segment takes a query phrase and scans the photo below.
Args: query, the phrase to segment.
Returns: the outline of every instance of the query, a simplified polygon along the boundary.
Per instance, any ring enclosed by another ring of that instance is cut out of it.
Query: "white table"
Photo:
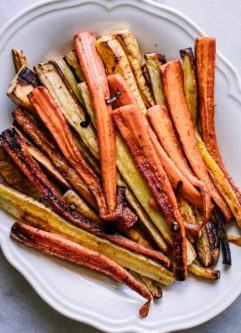
[[[78,332],[85,333],[97,333],[99,331],[86,325],[75,322],[60,315],[43,302],[19,273],[14,270],[7,262],[0,251],[0,333],[4,332],[9,333],[67,333],[74,333]],[[159,0],[164,4],[172,6],[179,9],[190,17],[205,30],[208,34],[216,37],[218,46],[222,53],[233,63],[241,74],[241,27],[240,23],[241,11],[241,4],[240,0],[198,0]],[[198,327],[185,331],[191,333],[237,333],[241,332],[241,318],[240,314],[241,306],[241,296],[229,309],[214,319]],[[0,0],[0,26],[21,9],[32,3],[37,2],[37,0]]]

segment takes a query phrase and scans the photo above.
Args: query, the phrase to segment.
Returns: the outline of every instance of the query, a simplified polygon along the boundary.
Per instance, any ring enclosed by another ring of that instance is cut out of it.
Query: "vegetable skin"
[[[186,259],[186,242],[185,231],[183,223],[172,188],[166,175],[158,160],[150,138],[146,129],[145,122],[140,111],[136,105],[128,105],[115,110],[113,114],[114,119],[120,131],[130,150],[134,160],[140,170],[147,181],[151,191],[158,203],[170,227],[173,237],[174,247],[174,274],[177,280],[184,280],[186,277],[187,268]]]
[[[227,220],[231,220],[231,213],[227,205],[214,186],[210,178],[205,164],[198,150],[197,141],[195,135],[194,127],[189,110],[184,91],[183,82],[183,73],[180,61],[173,61],[161,66],[162,75],[164,87],[169,109],[176,129],[178,133],[184,152],[190,164],[193,171],[199,179],[207,185],[211,195],[209,202],[205,208],[206,213],[205,220],[208,221],[211,215],[212,208],[211,197],[221,209]]]
[[[148,315],[150,304],[152,299],[151,295],[146,288],[135,279],[134,279],[132,275],[122,267],[113,261],[103,255],[88,249],[80,245],[65,239],[61,236],[51,233],[20,223],[15,223],[12,227],[10,237],[21,244],[39,251],[45,254],[56,257],[75,264],[79,266],[82,266],[99,271],[126,285],[131,289],[135,291],[143,297],[147,299],[147,302],[140,308],[139,313],[141,317],[145,317]]]
[[[122,47],[128,59],[138,87],[141,95],[147,109],[148,108],[155,105],[151,90],[147,84],[142,72],[142,59],[138,43],[134,35],[128,30],[123,30],[119,31],[115,31],[111,34],[118,40]]]
[[[174,281],[172,273],[156,262],[142,255],[130,251],[120,246],[114,244],[109,241],[83,230],[70,223],[39,202],[5,185],[0,183],[0,207],[17,219],[31,225],[44,230],[62,235],[66,238],[90,249],[96,251],[105,255],[119,264],[140,274],[148,277],[165,285],[171,285]]]
[[[95,113],[95,114],[100,162],[103,187],[106,199],[108,210],[110,214],[114,213],[116,208],[116,149],[114,125],[111,116],[112,107],[106,103],[106,99],[110,98],[110,95],[104,66],[95,46],[96,39],[93,33],[85,32],[75,36],[75,47],[79,61],[85,77],[91,95]]]

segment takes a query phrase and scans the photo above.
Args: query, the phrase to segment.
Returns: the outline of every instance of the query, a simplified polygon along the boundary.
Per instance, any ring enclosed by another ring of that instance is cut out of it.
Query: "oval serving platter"
[[[0,210],[0,240],[3,253],[11,264],[22,273],[40,296],[52,307],[67,317],[89,324],[107,332],[163,333],[195,326],[212,318],[229,306],[241,294],[241,271],[240,250],[231,245],[233,261],[233,266],[226,270],[219,264],[221,271],[221,279],[214,283],[207,282],[191,277],[186,282],[176,283],[170,288],[164,288],[164,298],[152,306],[148,318],[142,320],[138,316],[138,308],[143,300],[126,288],[99,274],[49,258],[18,246],[9,239],[9,233],[13,220]],[[11,48],[23,48],[31,65],[53,57],[62,56],[73,47],[73,35],[79,31],[90,30],[99,35],[117,29],[127,28],[132,30],[139,41],[142,52],[157,51],[165,54],[169,61],[179,57],[178,50],[193,45],[195,37],[206,34],[189,19],[178,11],[151,0],[81,0],[57,0],[55,1],[43,1],[26,9],[9,21],[0,32],[0,72],[2,73],[0,83],[0,131],[11,123],[11,111],[13,106],[6,96],[6,91],[14,72],[11,56]],[[221,152],[225,163],[237,184],[241,186],[241,176],[239,169],[241,162],[241,154],[236,154],[241,148],[241,138],[239,134],[241,123],[241,81],[233,66],[218,52],[217,57],[216,82],[215,90],[217,107],[216,118],[217,133]]]

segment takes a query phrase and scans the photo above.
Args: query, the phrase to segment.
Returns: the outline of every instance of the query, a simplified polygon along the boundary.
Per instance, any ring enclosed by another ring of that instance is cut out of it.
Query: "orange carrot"
[[[116,208],[116,154],[115,135],[113,122],[111,116],[112,107],[106,103],[106,100],[110,98],[110,95],[104,66],[95,46],[96,39],[93,33],[87,32],[83,32],[76,36],[75,37],[75,47],[80,64],[87,82],[92,99],[95,113],[100,160],[104,191],[108,208],[110,214],[114,212]]]
[[[146,120],[140,109],[135,105],[127,105],[113,111],[113,116],[122,136],[127,144],[138,168],[146,179],[150,189],[163,214],[170,226],[172,232],[174,245],[174,273],[177,280],[185,280],[187,273],[186,242],[185,229],[183,223],[182,217],[179,211],[175,195],[165,172],[158,158],[147,128],[146,125]]]
[[[147,302],[139,309],[140,316],[145,317],[147,316],[152,298],[148,290],[139,282],[124,268],[115,262],[103,255],[66,239],[56,234],[48,232],[17,222],[13,226],[11,230],[10,237],[16,241],[30,248],[38,250],[48,255],[54,256],[77,265],[87,267],[103,273],[124,284],[136,292],[143,297],[147,299]]]
[[[188,180],[194,187],[198,187],[200,189],[203,196],[203,207],[208,206],[210,198],[206,185],[197,178],[194,175],[190,168],[184,155],[176,133],[172,123],[171,119],[167,110],[165,106],[156,105],[148,110],[148,117],[152,127],[159,141],[165,150],[169,157],[176,165],[176,166],[180,171]]]
[[[214,111],[214,88],[215,72],[216,50],[216,42],[214,38],[208,37],[196,38],[195,49],[195,54],[197,75],[197,79],[199,95],[199,110],[201,130],[202,137],[205,144],[209,152],[220,168],[223,172],[227,180],[230,184],[234,191],[240,203],[241,203],[241,191],[233,181],[228,172],[222,160],[219,149],[216,134],[215,128]]]
[[[161,67],[162,76],[165,94],[174,125],[176,129],[185,154],[195,175],[206,184],[211,195],[216,204],[220,207],[227,220],[231,219],[232,215],[227,205],[214,186],[209,176],[207,168],[198,150],[197,141],[195,135],[194,127],[184,92],[183,81],[183,73],[180,61],[172,61],[162,66]],[[209,204],[205,206],[206,212],[206,222],[209,218],[213,207],[210,199]]]
[[[173,161],[169,158],[158,141],[154,133],[146,120],[146,124],[158,156],[163,166],[174,189],[176,189],[178,185],[182,184],[182,185],[180,190],[185,198],[202,209],[203,208],[203,204],[201,196],[197,189],[191,184],[176,166]],[[112,104],[114,108],[119,107],[126,105],[133,104],[138,105],[130,90],[126,82],[122,76],[118,74],[108,76],[108,81],[110,90],[113,97],[119,91],[119,96],[113,104]]]
[[[54,102],[51,96],[46,88],[41,86],[32,90],[31,95],[30,93],[29,98],[35,109],[37,113],[52,135],[57,143],[62,152],[65,157],[69,162],[75,169],[86,184],[95,197],[98,206],[100,211],[100,215],[106,215],[107,211],[107,207],[106,202],[101,186],[98,176],[95,173],[86,162],[82,156],[75,143],[69,128],[61,112],[58,107]]]

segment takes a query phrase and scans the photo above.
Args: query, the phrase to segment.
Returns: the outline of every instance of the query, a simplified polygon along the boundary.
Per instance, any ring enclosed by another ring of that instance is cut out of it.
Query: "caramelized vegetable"
[[[50,182],[41,169],[37,163],[31,156],[27,146],[24,142],[22,138],[18,135],[15,129],[9,129],[4,131],[1,135],[2,146],[18,166],[28,179],[41,195],[45,199],[49,202],[58,213],[86,230],[93,232],[100,232],[102,231],[101,227],[91,223],[86,219],[80,215],[72,211],[71,208],[65,201]]]
[[[208,234],[211,250],[212,261],[214,265],[215,264],[216,264],[218,260],[220,252],[220,242],[218,233],[218,229],[216,223],[212,218],[206,225],[206,229]]]
[[[126,54],[118,41],[114,36],[110,35],[104,35],[97,40],[96,45],[99,53],[104,62],[109,74],[114,74],[118,73],[123,76],[129,86],[130,90],[143,112],[146,112],[146,108],[138,88],[136,81]]]
[[[22,172],[21,172],[17,166],[14,162],[1,146],[0,149],[0,176],[7,184],[11,186],[15,189],[29,195],[30,196],[36,198],[38,198],[38,193]]]
[[[228,241],[238,246],[241,246],[241,237],[239,236],[229,234],[227,235],[228,237]]]
[[[227,220],[231,220],[231,213],[228,207],[214,186],[210,178],[205,164],[198,150],[197,141],[195,136],[194,127],[185,96],[183,84],[183,73],[181,65],[179,61],[172,61],[161,67],[165,93],[166,95],[169,108],[175,127],[177,131],[185,154],[190,164],[193,171],[198,178],[206,184],[210,192],[211,196],[216,203],[222,210]],[[212,204],[210,199],[208,204],[207,202],[205,207],[206,217],[205,215],[206,222],[208,221],[212,210]]]
[[[231,253],[229,244],[226,230],[225,226],[225,222],[219,207],[215,207],[214,213],[214,217],[218,227],[218,231],[220,240],[223,257],[223,264],[225,264],[229,266],[232,264]]]
[[[29,67],[28,64],[26,57],[23,52],[23,50],[19,49],[12,49],[12,55],[15,68],[16,74],[23,66],[25,67]]]
[[[19,220],[36,227],[44,230],[62,235],[66,238],[90,249],[96,251],[105,255],[119,264],[127,268],[161,283],[165,285],[169,285],[173,283],[173,274],[158,263],[144,256],[130,251],[107,240],[85,231],[68,222],[42,204],[35,200],[14,190],[7,186],[0,184],[0,207]]]
[[[110,214],[114,213],[116,208],[116,156],[115,135],[113,122],[111,116],[112,107],[106,103],[106,99],[110,98],[110,95],[104,66],[95,46],[96,40],[94,35],[88,32],[83,33],[75,37],[75,47],[79,61],[88,85],[94,107],[96,123],[101,169],[101,173],[103,182],[103,186],[107,204],[108,210]]]
[[[76,170],[71,166],[66,158],[59,152],[54,145],[45,134],[24,111],[19,108],[14,110],[13,115],[14,118],[24,131],[41,150],[42,152],[46,154],[55,166],[61,173],[72,187],[92,206],[90,207],[96,207],[96,202],[94,198]]]
[[[92,269],[96,270],[110,276],[114,279],[124,284],[148,300],[141,308],[139,312],[141,317],[146,317],[148,314],[150,305],[152,298],[150,293],[127,271],[119,265],[105,256],[66,239],[61,236],[38,229],[32,227],[24,224],[15,223],[11,230],[10,237],[14,240],[26,246],[40,251],[48,255],[54,256],[69,262]]]
[[[156,105],[161,105],[166,106],[166,101],[163,89],[163,86],[161,76],[160,68],[161,64],[163,64],[162,60],[160,58],[160,54],[152,53],[148,53],[150,54],[145,54],[145,61],[149,76],[150,77],[151,85]]]
[[[164,106],[155,106],[148,110],[148,117],[153,128],[160,142],[168,155],[191,184],[195,187],[199,188],[203,196],[203,205],[204,209],[209,203],[210,198],[208,192],[207,188],[205,184],[195,177],[190,168],[182,151],[182,149],[177,137],[167,110]],[[200,204],[194,202],[198,207],[203,207]]]
[[[164,171],[161,166],[157,157],[142,116],[137,106],[133,105],[125,106],[113,111],[113,116],[122,135],[127,144],[138,167],[147,181],[151,191],[169,224],[173,236],[174,248],[174,273],[177,280],[184,280],[186,277],[187,268],[186,259],[186,244],[185,231],[183,223],[172,188]]]
[[[163,166],[174,189],[176,189],[179,183],[182,183],[181,191],[186,198],[192,202],[202,208],[202,202],[200,193],[194,188],[191,184],[178,169],[173,162],[167,155],[158,141],[155,135],[149,126],[147,125],[149,129],[149,135],[150,135],[158,156]],[[120,97],[113,103],[113,107],[119,107],[130,104],[137,104],[137,103],[124,79],[118,74],[108,76],[108,81],[110,88],[111,93],[115,94],[116,90],[120,92]]]
[[[208,268],[204,268],[196,264],[191,264],[193,265],[188,266],[188,270],[193,274],[196,276],[210,280],[216,280],[220,278],[220,271],[218,270]]]
[[[149,232],[152,238],[161,250],[166,253],[167,247],[160,234],[160,231],[166,241],[171,244],[171,240],[170,231],[164,219],[161,214],[148,205],[151,197],[150,191],[145,181],[139,171],[136,167],[125,143],[117,131],[116,136],[116,141],[117,157],[116,163],[119,171],[130,188],[146,212],[146,213],[142,210],[137,202],[133,200],[133,195],[130,199],[130,193],[127,189],[126,194],[128,201],[134,209],[141,220],[144,226]],[[93,123],[95,125],[95,118],[87,85],[81,82],[81,92],[84,91],[82,95],[86,103],[87,109]],[[125,95],[124,90],[127,85],[123,86],[123,91],[119,97],[121,102]],[[112,76],[108,76],[108,81],[110,89],[112,89],[112,85],[109,80]],[[125,80],[118,74],[115,74],[112,79],[116,76],[123,81]],[[120,185],[125,185],[125,183],[121,182],[119,178],[118,183]],[[150,217],[148,219],[147,213]],[[116,107],[116,102],[114,104]],[[153,221],[155,225],[151,222]]]
[[[22,67],[11,82],[7,91],[7,95],[15,104],[20,106],[30,111],[33,111],[33,108],[28,98],[28,94],[38,85],[38,82],[36,76],[31,70],[26,67]]]
[[[80,105],[79,101],[72,90],[68,82],[60,68],[55,61],[49,61],[40,64],[34,67],[37,74],[41,83],[47,88],[52,98],[65,118],[69,124],[76,132],[84,144],[90,151],[95,157],[98,157],[98,146],[95,132],[90,122],[88,115],[84,109]]]
[[[211,156],[209,153],[198,132],[196,131],[195,133],[196,135],[199,151],[203,158],[210,172],[210,174],[217,188],[224,198],[233,214],[234,217],[240,227],[241,227],[241,206],[231,186],[227,180],[225,176],[215,161]]]
[[[122,47],[128,59],[136,81],[138,87],[146,107],[148,108],[154,105],[154,102],[151,89],[149,87],[142,72],[142,59],[138,43],[134,35],[128,30],[123,30],[119,31],[115,31],[111,34],[118,40]]]
[[[187,100],[193,123],[196,125],[197,121],[198,111],[198,94],[195,69],[195,62],[194,55],[192,49],[193,48],[188,48],[180,50],[180,54],[182,59],[183,64],[184,82],[184,88]]]
[[[79,63],[76,52],[75,50],[68,52],[64,58],[67,63],[69,66],[73,71],[80,82],[86,81],[82,70],[79,64]]]
[[[197,78],[199,95],[199,107],[201,131],[202,137],[205,144],[210,154],[219,166],[228,182],[229,182],[239,201],[241,204],[241,192],[240,190],[233,181],[223,163],[221,155],[219,151],[215,128],[214,111],[214,86],[215,72],[216,50],[216,42],[214,38],[208,37],[196,38],[195,48],[196,64],[197,74]]]
[[[98,207],[100,211],[100,215],[103,216],[107,214],[107,208],[105,198],[101,187],[99,178],[89,166],[83,158],[80,152],[75,144],[71,133],[60,110],[54,102],[52,98],[46,88],[42,87],[38,87],[33,90],[29,97],[39,116],[43,122],[49,130],[55,139],[64,156],[78,173],[95,197]]]
[[[61,174],[55,167],[53,164],[44,153],[37,148],[31,143],[30,142],[16,126],[12,125],[11,127],[14,128],[23,140],[26,145],[31,156],[55,179],[60,184],[66,188],[70,188],[70,186],[63,176]]]

